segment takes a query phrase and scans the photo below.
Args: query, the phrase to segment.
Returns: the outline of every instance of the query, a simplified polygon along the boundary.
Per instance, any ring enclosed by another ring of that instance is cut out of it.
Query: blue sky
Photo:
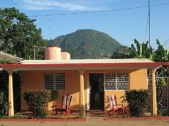
[[[133,39],[137,39],[140,42],[147,41],[149,36],[148,35],[148,0],[7,0],[0,3],[0,8],[6,8],[13,7],[17,8],[21,12],[25,13],[29,18],[38,20],[34,23],[38,26],[36,27],[42,29],[42,35],[44,39],[53,39],[60,35],[65,35],[74,32],[79,29],[92,29],[100,31],[105,33],[109,35],[118,41],[123,45],[129,46],[134,43]],[[151,39],[150,43],[155,50],[157,46],[156,43],[156,39],[159,39],[161,43],[165,48],[169,48],[169,0],[150,0],[151,7],[150,8],[151,15],[150,17],[151,21],[150,25],[151,33]]]

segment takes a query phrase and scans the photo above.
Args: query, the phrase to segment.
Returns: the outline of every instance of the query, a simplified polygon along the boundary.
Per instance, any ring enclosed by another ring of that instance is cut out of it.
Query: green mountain
[[[88,59],[95,58],[93,59],[102,58],[106,56],[110,56],[116,48],[120,47],[121,45],[120,43],[105,33],[94,30],[89,29],[86,29],[82,30],[78,30],[72,33],[65,35],[60,36],[48,42],[48,44],[49,46],[56,45],[62,48],[62,52],[65,51],[69,52],[71,56],[71,59],[82,59],[86,58]]]

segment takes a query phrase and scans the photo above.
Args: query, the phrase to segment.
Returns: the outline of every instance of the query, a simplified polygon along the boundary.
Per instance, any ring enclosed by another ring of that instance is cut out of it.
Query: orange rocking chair
[[[63,95],[62,98],[62,104],[56,104],[55,109],[56,115],[59,113],[57,112],[61,112],[61,115],[64,111],[65,112],[65,116],[67,116],[67,114],[71,114],[70,105],[72,98],[72,96],[71,96],[67,94],[68,95]]]
[[[116,113],[120,114],[124,114],[125,110],[123,104],[117,104],[116,95],[111,95],[113,96],[107,96],[109,102],[110,108],[110,110],[108,112],[109,115],[114,115]]]

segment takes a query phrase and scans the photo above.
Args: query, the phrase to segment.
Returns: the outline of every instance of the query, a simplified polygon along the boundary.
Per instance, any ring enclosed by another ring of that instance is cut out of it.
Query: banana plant
[[[159,40],[157,38],[156,42],[158,46],[157,50],[153,51],[154,50],[150,47],[148,47],[148,40],[145,44],[145,42],[140,43],[135,39],[134,38],[134,42],[136,46],[136,47],[132,44],[130,48],[129,48],[131,52],[130,53],[131,57],[136,58],[148,58],[153,61],[160,62],[165,62],[169,60],[169,49],[167,50],[165,50],[163,46],[161,44]]]
[[[129,48],[131,52],[131,57],[136,58],[150,58],[150,57],[152,53],[152,48],[150,47],[149,49],[148,44],[148,40],[145,44],[145,42],[140,43],[135,39],[134,38],[134,42],[136,46],[136,48],[132,43],[131,48]]]
[[[154,61],[164,62],[168,61],[168,51],[164,49],[164,48],[161,44],[159,40],[157,38],[156,42],[158,46],[157,50],[153,53],[155,53],[155,57]]]

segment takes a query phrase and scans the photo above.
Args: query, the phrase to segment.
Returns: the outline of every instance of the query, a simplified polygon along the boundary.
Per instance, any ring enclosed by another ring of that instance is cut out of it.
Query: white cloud
[[[95,11],[103,9],[104,9],[106,8],[93,7],[93,6],[89,4],[89,0],[88,2],[86,2],[82,0],[77,1],[75,0],[16,0],[17,4],[23,8],[29,10],[42,10],[59,9],[68,10],[87,11]]]

